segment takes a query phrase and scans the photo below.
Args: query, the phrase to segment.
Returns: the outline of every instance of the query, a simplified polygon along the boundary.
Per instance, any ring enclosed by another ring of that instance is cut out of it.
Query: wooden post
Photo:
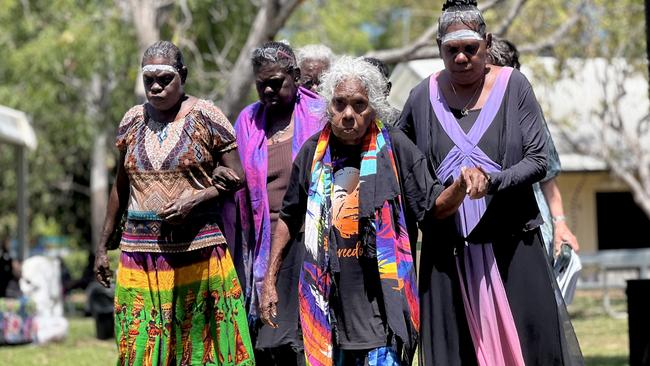
[[[16,238],[18,245],[18,255],[20,262],[29,257],[29,244],[27,232],[28,232],[27,223],[28,205],[27,190],[28,174],[26,152],[26,147],[20,146],[16,146],[16,155],[17,195],[17,211],[18,221]]]

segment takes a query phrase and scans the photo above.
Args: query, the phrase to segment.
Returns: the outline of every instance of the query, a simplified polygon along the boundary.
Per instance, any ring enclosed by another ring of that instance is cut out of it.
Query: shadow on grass
[[[628,361],[629,361],[627,356],[622,356],[619,355],[615,356],[585,356],[585,366],[625,366],[629,365]]]

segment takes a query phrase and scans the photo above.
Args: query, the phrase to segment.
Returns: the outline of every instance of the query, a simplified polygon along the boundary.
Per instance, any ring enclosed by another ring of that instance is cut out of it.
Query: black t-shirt
[[[361,151],[358,146],[349,147],[332,144],[331,150],[333,171],[332,204],[332,226],[330,234],[331,243],[337,254],[339,272],[334,275],[334,287],[338,290],[332,294],[332,305],[341,310],[335,312],[337,322],[338,346],[343,349],[368,349],[385,346],[387,341],[385,315],[381,298],[377,260],[363,257],[363,246],[359,239],[358,217],[359,213],[359,182]]]
[[[336,247],[339,271],[333,278],[335,287],[330,302],[337,319],[338,346],[344,349],[368,349],[386,345],[388,330],[379,278],[377,260],[362,257],[362,247],[357,239],[358,227],[358,202],[353,199],[358,196],[358,186],[360,162],[360,151],[358,147],[344,152],[335,145],[331,148],[334,171],[334,187],[331,240]],[[444,188],[436,178],[430,175],[426,160],[413,143],[400,130],[390,130],[390,136],[399,176],[399,180],[405,213],[416,221],[421,221],[429,213],[433,211],[434,202]],[[319,133],[306,140],[294,161],[291,176],[280,213],[280,217],[288,226],[292,236],[297,235],[304,223],[310,182],[312,161],[316,149]],[[337,159],[337,155],[349,157],[346,159]],[[414,249],[416,234],[411,244]]]

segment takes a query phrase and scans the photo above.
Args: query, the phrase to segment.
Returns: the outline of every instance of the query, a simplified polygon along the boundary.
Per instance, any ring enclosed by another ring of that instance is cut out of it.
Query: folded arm
[[[523,159],[512,166],[502,171],[489,173],[490,181],[488,192],[493,194],[502,190],[517,186],[528,184],[532,184],[544,178],[547,168],[546,155],[546,133],[544,129],[544,122],[540,106],[535,98],[532,88],[529,84],[523,91],[519,104],[519,111],[520,117],[519,124],[523,139],[522,143],[523,149]]]
[[[216,168],[212,175],[216,174],[220,177],[225,177],[224,181],[220,181],[196,192],[190,196],[180,198],[168,203],[158,215],[164,220],[174,223],[182,223],[196,206],[215,199],[229,192],[233,192],[244,184],[244,175],[237,149],[233,149],[218,155],[217,159],[218,165],[222,169]]]

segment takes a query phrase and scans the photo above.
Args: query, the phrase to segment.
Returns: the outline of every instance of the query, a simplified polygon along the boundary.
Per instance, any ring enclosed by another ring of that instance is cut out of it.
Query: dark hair
[[[511,42],[505,39],[493,37],[491,46],[489,50],[489,55],[490,63],[497,66],[509,66],[514,68],[519,69],[521,65],[519,61],[519,53],[515,45]]]
[[[440,41],[447,32],[448,27],[454,24],[462,23],[470,29],[478,33],[484,38],[486,34],[486,23],[480,10],[478,9],[476,0],[447,0],[443,5],[443,12],[438,21],[438,29],[437,40]]]
[[[443,5],[442,10],[444,11],[448,9],[457,10],[463,10],[467,9],[471,7],[477,8],[477,1],[475,0],[446,0],[444,4]]]
[[[149,60],[155,58],[164,58],[174,63],[170,66],[174,66],[179,72],[184,66],[183,55],[179,48],[171,42],[167,41],[158,41],[153,44],[147,48],[147,49],[144,53],[142,60],[142,66],[146,65],[145,64],[145,60]]]
[[[388,68],[384,62],[376,58],[372,57],[367,57],[367,56],[362,58],[365,62],[369,63],[377,68],[383,75],[386,79],[388,79],[390,74]]]
[[[261,46],[253,50],[251,58],[252,65],[254,70],[258,70],[261,66],[269,64],[279,64],[284,70],[288,72],[297,67],[296,57],[291,47],[286,43],[274,41],[270,41],[265,43]]]

